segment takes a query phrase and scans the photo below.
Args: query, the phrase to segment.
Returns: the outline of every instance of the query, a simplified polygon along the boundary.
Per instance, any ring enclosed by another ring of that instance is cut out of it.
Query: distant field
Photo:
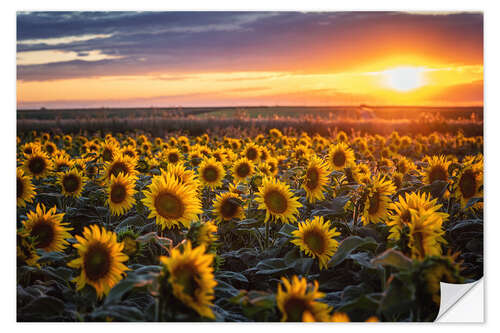
[[[356,118],[361,107],[347,106],[313,107],[299,106],[301,107],[278,106],[274,107],[210,107],[188,108],[116,108],[52,110],[48,109],[28,110],[18,110],[17,119],[66,119],[95,118],[104,119],[121,118],[168,117],[196,116],[197,118],[218,117],[226,118],[241,117],[255,118],[260,117],[266,118],[308,116],[324,118]],[[424,117],[441,117],[447,119],[469,119],[473,114],[476,119],[483,119],[483,107],[417,107],[386,106],[382,107],[369,107],[376,118],[385,119],[418,119]]]

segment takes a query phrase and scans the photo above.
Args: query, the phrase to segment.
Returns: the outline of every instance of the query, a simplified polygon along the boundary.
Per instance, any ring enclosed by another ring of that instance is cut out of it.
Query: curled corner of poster
[[[466,284],[452,284],[441,282],[441,298],[440,309],[435,321],[435,322],[446,323],[484,323],[484,278],[480,279],[481,280]]]

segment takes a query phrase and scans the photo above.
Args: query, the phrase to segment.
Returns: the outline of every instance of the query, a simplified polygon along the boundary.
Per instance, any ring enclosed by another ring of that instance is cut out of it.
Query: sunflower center
[[[375,192],[369,200],[369,211],[368,209],[369,214],[375,214],[377,213],[379,209],[380,203],[379,193],[377,192]]]
[[[195,272],[193,272],[192,268],[188,266],[182,266],[176,269],[175,276],[175,281],[183,287],[183,292],[189,296],[194,297],[196,289],[199,287],[197,282],[195,278]]]
[[[258,157],[258,153],[256,149],[254,148],[250,148],[247,150],[246,157],[249,159],[253,161],[254,160]]]
[[[407,223],[407,224],[411,222],[411,214],[409,210],[408,209],[404,211],[401,215],[401,220],[406,223]]]
[[[32,148],[30,147],[28,147],[24,149],[24,153],[29,155],[32,154]]]
[[[33,157],[29,162],[28,167],[31,172],[36,175],[41,173],[45,170],[47,165],[45,160],[41,157]]]
[[[306,186],[308,189],[313,190],[317,188],[319,184],[319,175],[318,170],[314,168],[309,168],[306,174]]]
[[[176,153],[172,153],[168,155],[168,161],[171,163],[177,163],[179,161],[179,157]]]
[[[113,155],[112,151],[108,148],[105,148],[102,153],[102,157],[104,161],[111,161],[113,156]]]
[[[276,190],[273,190],[268,192],[265,196],[264,200],[266,205],[271,212],[275,214],[280,214],[285,212],[287,208],[287,202],[286,198],[283,194]]]
[[[111,265],[112,259],[110,255],[110,250],[105,246],[107,245],[97,242],[91,245],[90,245],[84,257],[84,265],[85,273],[87,277],[90,281],[96,281],[107,276],[111,269]]]
[[[31,231],[31,235],[35,237],[37,246],[39,248],[45,248],[49,246],[52,242],[54,238],[55,235],[53,227],[50,223],[43,221],[39,221],[33,226]]]
[[[122,203],[126,197],[126,191],[125,187],[121,184],[114,184],[111,189],[110,196],[111,201],[116,204]]]
[[[183,216],[184,210],[184,206],[181,200],[176,196],[170,193],[161,193],[156,197],[155,202],[155,207],[158,212],[162,217],[171,219],[174,218],[179,218]]]
[[[243,163],[239,165],[236,170],[237,175],[241,178],[244,178],[248,176],[250,172],[250,167],[247,163]]]
[[[301,322],[304,311],[307,310],[307,307],[304,300],[299,298],[290,298],[286,303],[284,307],[287,315],[287,320],[293,322]]]
[[[403,174],[405,174],[408,170],[408,169],[407,165],[403,162],[399,162],[397,165],[397,171]]]
[[[342,151],[336,151],[333,156],[333,161],[334,165],[339,167],[344,165],[346,161],[346,156],[344,152]]]
[[[446,181],[448,178],[448,174],[446,170],[441,166],[436,166],[432,167],[429,173],[429,182],[432,183],[435,181],[439,180]]]
[[[52,154],[55,150],[53,146],[54,145],[48,144],[47,144],[45,148],[46,148],[46,151],[50,154]]]
[[[230,199],[225,199],[221,205],[220,210],[221,215],[226,219],[228,219],[232,218],[237,214],[239,206]]]
[[[69,174],[69,175],[64,176],[62,183],[64,188],[66,192],[71,193],[75,192],[78,190],[80,183],[78,176],[77,176],[73,174]]]
[[[304,236],[304,241],[312,252],[322,254],[325,250],[325,240],[323,235],[318,232],[314,230],[307,232]]]
[[[461,191],[464,198],[471,198],[475,195],[477,186],[475,176],[472,170],[468,169],[462,175],[459,182],[459,187]]]
[[[17,178],[17,198],[22,197],[24,192],[24,184],[22,180],[18,177]]]
[[[218,175],[218,171],[215,167],[211,166],[207,166],[203,171],[203,177],[205,181],[209,182],[213,182],[217,181]]]
[[[110,173],[116,177],[120,172],[126,175],[127,173],[128,175],[128,168],[126,164],[122,162],[115,162],[112,166],[110,172]]]

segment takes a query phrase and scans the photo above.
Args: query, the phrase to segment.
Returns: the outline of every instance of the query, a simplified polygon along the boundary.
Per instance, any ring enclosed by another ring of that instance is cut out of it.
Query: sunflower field
[[[483,276],[483,136],[469,137],[460,132],[456,134],[406,135],[397,132],[387,135],[351,133],[335,130],[328,136],[275,128],[255,135],[232,136],[211,134],[192,136],[178,133],[160,137],[138,132],[100,133],[21,132],[17,138],[17,321],[259,321],[301,321],[334,322],[357,321],[433,321],[438,314],[440,302],[440,281],[465,284]]]

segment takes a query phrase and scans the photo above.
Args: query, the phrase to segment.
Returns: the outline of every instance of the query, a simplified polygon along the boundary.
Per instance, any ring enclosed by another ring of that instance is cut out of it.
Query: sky
[[[390,105],[483,106],[483,13],[435,12],[17,12],[17,106],[21,109],[46,107],[53,108],[208,106],[340,105]]]

